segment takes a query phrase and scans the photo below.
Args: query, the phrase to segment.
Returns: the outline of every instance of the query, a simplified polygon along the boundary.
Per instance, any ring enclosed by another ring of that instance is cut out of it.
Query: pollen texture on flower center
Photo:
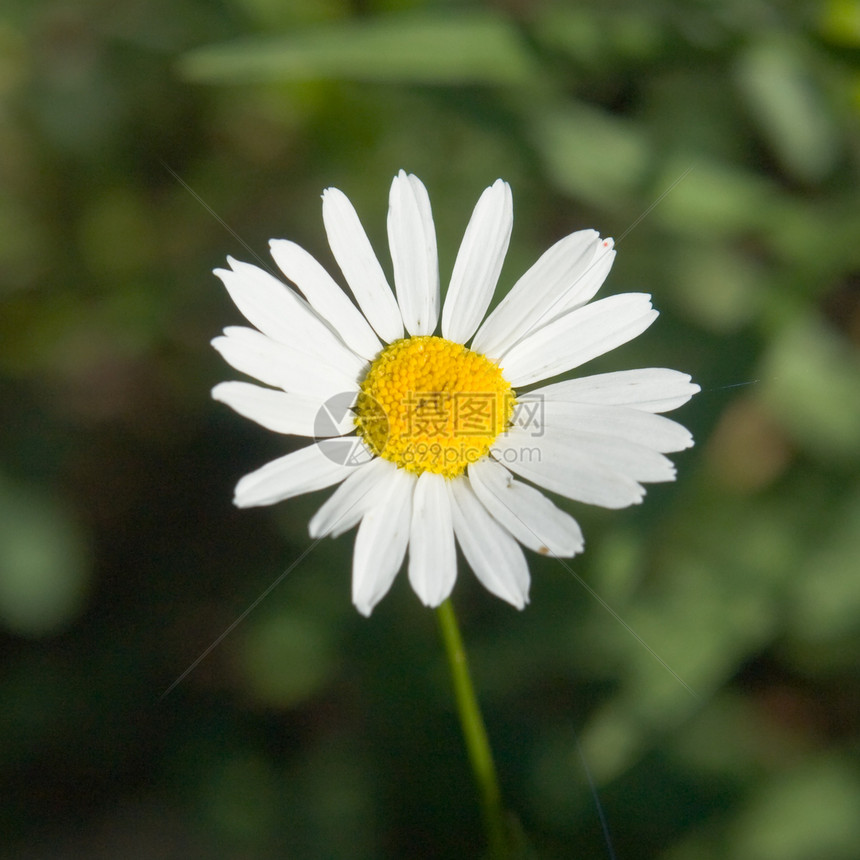
[[[509,424],[515,403],[510,384],[505,380],[499,367],[484,356],[454,342],[436,336],[419,336],[394,341],[377,356],[362,383],[357,402],[355,422],[358,432],[374,453],[415,474],[431,471],[452,478],[463,473],[469,464],[485,456],[498,436]]]

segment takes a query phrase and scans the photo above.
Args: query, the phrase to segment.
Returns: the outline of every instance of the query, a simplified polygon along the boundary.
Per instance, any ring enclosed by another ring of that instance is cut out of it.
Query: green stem
[[[490,857],[494,860],[507,860],[509,853],[503,809],[496,771],[486,730],[471,678],[461,635],[451,601],[447,600],[437,608],[437,615],[451,673],[459,717],[471,766],[480,796]]]

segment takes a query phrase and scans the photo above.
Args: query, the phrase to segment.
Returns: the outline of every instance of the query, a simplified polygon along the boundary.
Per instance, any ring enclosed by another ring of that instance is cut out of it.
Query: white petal
[[[472,336],[483,318],[494,292],[509,244],[513,221],[513,207],[510,187],[500,179],[482,193],[466,229],[455,263],[442,314],[442,333],[444,337],[457,343],[466,343]]]
[[[587,453],[576,446],[577,438],[571,434],[562,435],[549,432],[540,437],[533,437],[515,428],[498,438],[490,453],[513,472],[543,488],[575,500],[612,509],[621,508],[641,502],[645,494],[644,488],[632,477],[620,470],[621,463],[610,465],[595,456],[598,452],[591,450]],[[662,456],[643,449],[648,462],[653,458]]]
[[[454,532],[466,559],[480,582],[492,593],[521,610],[528,603],[529,597],[530,576],[523,552],[516,541],[488,512],[478,499],[467,480],[460,478],[447,482],[452,501],[451,509]]]
[[[316,396],[326,399],[340,393],[358,390],[358,377],[366,371],[367,363],[350,352],[347,358],[348,363],[338,367],[329,365],[288,344],[280,343],[253,329],[235,326],[225,329],[224,335],[213,339],[212,345],[232,367],[267,384],[295,393]],[[346,350],[339,358],[343,360]]]
[[[382,340],[389,343],[403,337],[403,323],[396,300],[377,257],[360,222],[358,215],[346,195],[336,188],[327,188],[323,194],[323,217],[330,247],[347,283],[366,318]]]
[[[567,371],[609,351],[641,334],[659,315],[651,307],[649,295],[629,293],[609,297],[571,311],[531,333],[500,357],[500,362],[506,379],[515,387],[528,384]]]
[[[274,432],[314,437],[336,436],[351,432],[354,428],[353,414],[346,408],[339,410],[339,415],[334,415],[330,409],[326,409],[324,400],[319,397],[283,392],[243,382],[232,381],[218,384],[212,390],[213,399],[225,403],[241,415]]]
[[[332,326],[346,345],[365,359],[372,360],[383,346],[367,321],[341,288],[315,258],[297,244],[288,240],[270,240],[271,254],[285,276],[298,287],[322,319]]]
[[[356,464],[337,460],[330,456],[323,444],[313,444],[272,461],[241,479],[235,489],[234,504],[239,507],[248,507],[272,504],[299,495],[339,483],[351,474]]]
[[[409,578],[414,591],[426,606],[437,607],[451,594],[456,578],[457,568],[450,500],[444,476],[425,471],[418,478],[414,491],[409,547]]]
[[[470,465],[468,469],[468,476],[475,494],[493,517],[510,532],[520,543],[541,554],[559,557],[570,557],[582,551],[584,543],[581,530],[575,519],[557,507],[545,496],[537,490],[514,479],[510,472],[500,464],[487,457]]]
[[[557,431],[549,428],[546,435],[556,436],[559,442],[577,451],[582,457],[626,476],[640,483],[670,482],[676,480],[676,467],[667,457],[651,448],[623,438],[571,431]]]
[[[217,269],[213,272],[221,279],[237,307],[256,328],[276,341],[293,346],[330,363],[336,361],[343,354],[343,362],[348,362],[351,352],[298,294],[273,276],[256,266],[227,258],[233,270]]]
[[[553,315],[559,315],[564,312],[584,305],[591,300],[603,284],[614,262],[615,257],[614,242],[613,238],[606,238],[597,242],[594,246],[594,254],[586,268],[576,279],[573,285],[564,293],[558,306]],[[552,318],[548,317],[537,323],[538,326]]]
[[[589,302],[602,286],[610,270],[615,258],[614,241],[610,238],[598,240],[592,244],[593,255],[584,268],[577,272],[572,282],[542,307],[535,307],[532,314],[520,323],[507,339],[507,343],[513,344],[515,339],[523,339],[569,311],[583,306]]]
[[[593,230],[584,230],[569,235],[548,249],[528,271],[521,277],[507,295],[492,312],[477,332],[471,348],[494,359],[498,358],[537,323],[549,321],[559,303],[587,269],[599,242],[599,234]]]
[[[680,451],[693,446],[693,438],[689,431],[678,423],[660,415],[628,407],[576,403],[544,398],[540,393],[531,392],[521,396],[518,400],[513,423],[533,435],[541,433],[544,429],[569,431],[620,438],[663,453]]]
[[[375,496],[377,486],[389,479],[390,473],[397,468],[391,462],[378,457],[356,468],[341,484],[311,519],[309,525],[309,533],[312,538],[326,536],[337,537],[357,524],[368,510]]]
[[[699,385],[692,383],[689,375],[674,370],[662,368],[647,368],[599,374],[559,382],[533,390],[529,394],[559,401],[627,406],[655,413],[670,411],[681,406],[700,390]]]
[[[401,170],[391,185],[387,224],[397,297],[406,330],[413,336],[432,334],[436,327],[439,310],[439,280],[436,235],[428,196],[425,188],[418,178]]]
[[[369,616],[373,608],[389,590],[403,561],[409,538],[413,490],[416,482],[415,476],[401,469],[396,469],[376,485],[369,508],[362,520],[356,538],[353,559],[353,573],[352,592],[354,605],[364,616]]]

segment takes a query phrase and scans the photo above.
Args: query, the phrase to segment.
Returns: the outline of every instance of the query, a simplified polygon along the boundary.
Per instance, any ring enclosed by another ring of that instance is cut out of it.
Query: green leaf
[[[653,186],[654,199],[660,202],[649,217],[680,234],[706,237],[710,240],[741,234],[769,223],[770,216],[780,201],[773,186],[759,174],[740,169],[733,164],[694,153],[688,157],[676,156],[668,159]]]
[[[850,860],[855,857],[860,833],[860,820],[856,814],[860,800],[860,782],[848,763],[835,757],[818,756],[785,773],[778,773],[762,786],[736,822],[726,856],[749,858],[749,860],[805,860],[809,858],[826,857],[835,860]]]
[[[293,707],[315,694],[330,678],[334,670],[333,647],[321,624],[294,612],[284,612],[259,618],[247,629],[240,655],[240,660],[245,686],[254,699],[271,707],[284,708]]]
[[[808,650],[808,640],[831,642],[842,637],[850,637],[855,629],[857,619],[860,615],[860,577],[858,573],[858,560],[860,556],[860,491],[833,512],[832,525],[826,533],[821,534],[819,543],[803,567],[801,574],[791,582],[793,624],[795,632],[802,637],[804,650]],[[835,661],[843,658],[842,649],[832,648],[829,653]]]
[[[751,116],[786,171],[803,181],[814,181],[822,178],[833,169],[839,148],[836,129],[825,99],[808,67],[802,46],[783,40],[774,40],[754,45],[741,56],[737,68],[738,85],[749,106]]]
[[[750,255],[726,243],[694,242],[678,244],[671,271],[674,279],[671,283],[678,303],[693,320],[705,329],[719,333],[734,332],[749,322],[760,312],[764,298],[762,286],[762,269]]]
[[[235,83],[327,79],[435,84],[521,84],[533,79],[534,73],[531,61],[515,31],[505,18],[487,11],[458,14],[437,14],[385,16],[363,21],[354,20],[295,33],[287,37],[250,39],[201,48],[186,55],[181,64],[181,72],[191,80],[213,83]]]
[[[778,334],[774,339],[761,371],[763,399],[797,444],[806,451],[827,461],[843,464],[856,463],[860,454],[857,443],[860,438],[860,362],[851,347],[835,332],[816,319],[802,319]]]
[[[851,47],[860,46],[860,2],[856,0],[830,0],[825,6],[820,23],[820,29],[824,36],[836,44]]]
[[[571,103],[538,115],[534,122],[535,142],[544,159],[550,178],[559,189],[599,205],[604,206],[626,200],[633,189],[642,180],[650,159],[650,149],[646,136],[639,127],[630,122],[618,119],[603,111],[580,103]]]
[[[85,540],[66,510],[53,499],[32,487],[13,485],[0,479],[0,624],[15,634],[27,636],[45,636],[59,631],[78,615],[84,606],[90,571]]]

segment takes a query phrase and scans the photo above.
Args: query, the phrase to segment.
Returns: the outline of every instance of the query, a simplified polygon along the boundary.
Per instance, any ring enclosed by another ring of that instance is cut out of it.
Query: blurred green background
[[[679,483],[651,488],[643,507],[614,513],[562,502],[584,525],[588,549],[571,566],[695,692],[696,699],[556,561],[532,557],[532,605],[520,614],[484,592],[463,565],[455,596],[508,803],[537,858],[611,858],[599,818],[603,811],[616,857],[668,860],[848,860],[859,857],[860,620],[860,3],[763,0],[467,3],[313,0],[6,0],[0,20],[0,858],[478,858],[481,830],[433,614],[420,606],[402,576],[368,621],[349,604],[352,534],[316,546],[266,599],[165,698],[160,695],[310,545],[305,524],[326,492],[262,510],[234,511],[231,490],[238,477],[294,446],[208,400],[212,384],[234,376],[207,341],[240,317],[211,271],[228,255],[265,257],[269,237],[292,237],[332,266],[320,218],[320,190],[333,184],[351,196],[384,262],[387,187],[401,166],[423,178],[434,204],[444,282],[478,193],[500,175],[513,186],[516,227],[501,284],[505,289],[561,235],[590,226],[621,241],[605,292],[650,291],[662,316],[647,334],[586,369],[668,366],[691,372],[704,391],[674,416],[694,430],[698,446],[678,456]]]

